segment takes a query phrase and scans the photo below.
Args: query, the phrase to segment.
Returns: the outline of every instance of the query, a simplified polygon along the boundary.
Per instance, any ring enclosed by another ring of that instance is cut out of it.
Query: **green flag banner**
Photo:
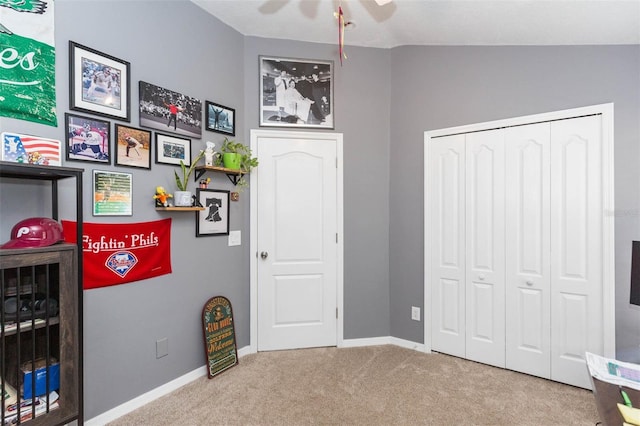
[[[25,0],[18,2],[10,0],[0,0],[0,116],[4,116],[41,123],[57,127],[56,108],[55,79],[54,14],[54,2],[50,0]]]

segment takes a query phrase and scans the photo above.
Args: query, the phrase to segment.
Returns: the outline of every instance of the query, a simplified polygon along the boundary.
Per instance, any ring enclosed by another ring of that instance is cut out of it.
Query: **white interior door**
[[[550,122],[506,128],[505,142],[506,224],[505,241],[506,263],[506,368],[550,379],[551,358],[550,353],[550,199]]]
[[[433,220],[427,225],[431,227],[432,256],[429,260],[431,264],[432,300],[432,344],[434,350],[461,357],[465,357],[465,176],[465,135],[454,135],[435,139],[429,145],[430,154],[431,188],[431,213]]]
[[[502,129],[471,133],[466,135],[466,263],[466,355],[468,359],[504,368],[505,364],[505,294],[504,279],[505,275],[504,248],[504,131]]]
[[[282,136],[261,136],[255,145],[255,152],[260,161],[257,180],[257,228],[256,259],[257,275],[257,349],[262,351],[337,345],[338,243],[337,138],[315,137],[313,133]]]
[[[585,351],[600,354],[604,352],[603,327],[602,223],[604,211],[602,207],[602,139],[601,116],[590,116],[551,122],[551,241],[551,327],[552,331],[551,358],[551,379],[582,387],[590,387],[590,379],[586,368]]]

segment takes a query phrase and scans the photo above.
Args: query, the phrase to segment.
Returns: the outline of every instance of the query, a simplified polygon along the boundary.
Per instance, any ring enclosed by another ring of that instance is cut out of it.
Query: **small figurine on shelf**
[[[205,189],[209,187],[208,186],[211,180],[212,179],[208,177],[205,179],[201,179],[199,182],[199,186],[201,189]]]
[[[172,196],[172,195],[166,192],[166,190],[161,186],[157,186],[156,189],[156,194],[152,197],[155,199],[155,203],[156,207],[169,207],[169,203],[168,199],[173,197]]]
[[[207,141],[206,143],[206,147],[204,151],[205,159],[205,165],[208,166],[213,166],[214,156],[215,155],[214,146],[215,146],[213,142]]]

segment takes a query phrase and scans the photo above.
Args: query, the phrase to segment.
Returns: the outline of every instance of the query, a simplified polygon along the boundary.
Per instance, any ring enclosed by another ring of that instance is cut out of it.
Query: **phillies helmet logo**
[[[24,235],[28,235],[30,232],[30,228],[25,226],[23,226],[18,229],[16,233],[16,238],[19,238]]]
[[[108,257],[104,265],[122,278],[138,263],[138,260],[134,254],[129,251],[120,251],[114,253]]]

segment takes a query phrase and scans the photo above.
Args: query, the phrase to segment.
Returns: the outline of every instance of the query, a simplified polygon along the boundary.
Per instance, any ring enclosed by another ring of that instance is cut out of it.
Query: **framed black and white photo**
[[[116,123],[114,130],[114,151],[115,165],[119,166],[151,169],[151,138],[152,132],[145,130],[123,125]]]
[[[139,81],[139,96],[140,126],[199,139],[202,135],[202,102],[198,99],[142,81]]]
[[[69,113],[65,113],[66,155],[66,160],[95,162],[105,164],[111,164],[110,137],[110,122],[95,118],[81,116]]]
[[[334,129],[333,80],[333,61],[327,61],[259,56],[260,74],[260,126],[271,127],[322,128]]]
[[[112,56],[74,42],[69,40],[70,106],[71,110],[81,111],[106,117],[116,118],[128,122],[130,121],[130,63]]]
[[[196,188],[196,198],[205,209],[201,211],[196,211],[196,237],[223,235],[229,235],[229,197],[230,191],[222,190]]]
[[[93,216],[132,216],[132,173],[127,173],[93,170]]]
[[[208,101],[205,101],[206,117],[205,125],[207,130],[228,135],[235,136],[235,109],[231,108]]]
[[[187,167],[191,165],[191,140],[175,136],[158,133],[156,133],[155,138],[156,144],[155,148],[156,154],[156,163],[163,164],[180,165],[181,159]]]

